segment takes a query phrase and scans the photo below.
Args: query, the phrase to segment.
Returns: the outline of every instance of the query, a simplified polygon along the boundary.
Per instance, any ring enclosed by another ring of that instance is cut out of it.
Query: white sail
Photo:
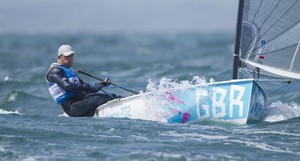
[[[264,71],[280,77],[286,77],[296,79],[300,79],[300,55],[299,50],[300,42],[300,0],[244,0],[243,17],[240,50],[240,60],[244,63],[258,68]]]

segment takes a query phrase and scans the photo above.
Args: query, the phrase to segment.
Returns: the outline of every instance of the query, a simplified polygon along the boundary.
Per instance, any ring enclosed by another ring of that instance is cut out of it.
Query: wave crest
[[[0,114],[16,114],[21,115],[23,114],[19,113],[19,111],[18,110],[12,111],[8,111],[1,109],[0,110]]]
[[[300,117],[300,105],[294,102],[288,103],[282,103],[281,101],[277,101],[275,102],[274,102],[266,108],[265,108],[264,112],[266,115],[264,121],[271,122],[276,122],[290,119],[298,117]]]
[[[177,81],[173,79],[169,79],[164,77],[158,82],[148,80],[148,84],[146,88],[148,92],[161,91],[172,89],[185,89],[190,87],[194,85],[206,85],[210,83],[214,83],[215,81],[214,79],[210,78],[203,77],[199,76],[193,76],[192,80],[187,80]]]

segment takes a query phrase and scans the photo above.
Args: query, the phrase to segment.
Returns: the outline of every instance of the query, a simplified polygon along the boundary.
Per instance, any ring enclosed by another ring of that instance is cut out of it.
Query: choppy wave
[[[0,110],[0,115],[3,114],[7,115],[8,114],[15,114],[22,115],[21,112],[20,114],[18,110],[13,111],[9,111],[1,109]]]
[[[273,102],[272,104],[265,108],[263,112],[266,114],[264,121],[271,122],[276,122],[290,119],[298,117],[300,117],[300,105],[294,102],[290,103],[283,103],[280,101],[275,101],[277,102]]]
[[[210,78],[203,77],[199,76],[193,76],[192,80],[184,80],[178,81],[174,79],[164,78],[166,77],[161,78],[159,82],[148,80],[147,88],[146,86],[147,91],[153,92],[158,91],[163,91],[173,89],[186,89],[195,85],[206,85],[209,83],[214,83],[215,81],[214,79]]]
[[[159,90],[178,89],[188,88],[194,85],[203,85],[217,81],[230,79],[232,63],[231,58],[233,46],[233,34],[217,35],[193,34],[165,35],[83,35],[38,35],[30,36],[22,35],[18,36],[4,35],[0,41],[0,68],[0,116],[1,128],[0,137],[0,159],[5,160],[94,160],[250,160],[279,160],[283,158],[290,160],[297,160],[299,156],[290,153],[299,151],[298,141],[299,137],[299,119],[277,123],[276,122],[300,116],[299,103],[285,102],[274,102],[264,111],[267,115],[265,122],[247,126],[237,126],[213,122],[209,122],[202,124],[167,124],[159,122],[111,118],[82,118],[60,117],[63,112],[60,106],[55,103],[47,90],[45,75],[49,66],[57,57],[57,47],[63,43],[71,44],[76,51],[74,69],[80,69],[101,77],[107,77],[118,84],[144,85],[135,89],[144,90],[148,80],[146,90],[155,92]],[[107,91],[125,96],[129,93],[113,88],[106,88]],[[79,75],[85,81],[92,84],[95,80]],[[298,90],[295,90],[291,93],[297,95]],[[155,110],[155,106],[150,110]],[[265,158],[261,156],[270,156]]]

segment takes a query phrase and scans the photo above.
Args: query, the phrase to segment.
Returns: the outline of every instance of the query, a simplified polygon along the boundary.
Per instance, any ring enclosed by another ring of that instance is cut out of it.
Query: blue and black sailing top
[[[77,94],[79,94],[86,90],[87,89],[83,86],[82,86],[84,82],[79,79],[75,72],[74,72],[70,69],[62,65],[57,63],[53,63],[50,67],[47,74],[46,80],[48,85],[48,89],[51,95],[57,104],[61,104],[73,96]]]

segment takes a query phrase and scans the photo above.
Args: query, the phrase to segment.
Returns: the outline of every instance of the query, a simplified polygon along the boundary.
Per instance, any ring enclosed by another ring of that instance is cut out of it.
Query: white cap
[[[75,53],[73,50],[73,48],[69,45],[61,45],[58,50],[58,56],[62,55],[67,56],[68,56]]]

